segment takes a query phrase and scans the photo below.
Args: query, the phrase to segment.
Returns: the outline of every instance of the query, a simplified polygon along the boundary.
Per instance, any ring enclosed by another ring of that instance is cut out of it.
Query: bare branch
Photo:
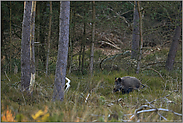
[[[119,50],[120,50],[120,48],[114,44],[108,43],[110,42],[102,41],[98,41],[99,43],[103,43],[100,45],[106,44],[115,48]]]
[[[9,77],[7,75],[5,70],[4,72],[8,80],[9,81],[10,81]]]
[[[156,70],[152,68],[144,68],[147,69],[152,70],[157,73],[159,74],[159,75],[163,80],[164,82],[164,79],[162,75]]]
[[[116,12],[112,9],[110,8],[106,8],[112,11],[118,16],[125,21],[125,22],[128,26],[129,28],[130,26],[130,25],[126,19],[125,17],[121,16]]]

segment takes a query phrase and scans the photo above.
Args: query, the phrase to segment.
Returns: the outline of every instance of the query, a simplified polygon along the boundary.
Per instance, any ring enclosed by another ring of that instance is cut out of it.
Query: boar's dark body
[[[142,84],[143,87],[141,88],[146,87],[139,81],[141,80],[136,79],[138,78],[127,76],[120,78],[115,78],[115,88],[113,90],[114,92],[121,91],[122,93],[123,94],[131,92],[134,90],[135,90],[139,89]]]

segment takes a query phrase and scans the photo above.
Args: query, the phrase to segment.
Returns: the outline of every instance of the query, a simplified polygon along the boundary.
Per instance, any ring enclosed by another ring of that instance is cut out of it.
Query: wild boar
[[[113,92],[122,91],[122,94],[128,93],[134,91],[132,90],[136,90],[140,88],[140,85],[144,86],[142,88],[146,87],[139,81],[141,80],[136,79],[138,78],[127,76],[124,77],[120,78],[115,78],[115,86],[113,90]]]

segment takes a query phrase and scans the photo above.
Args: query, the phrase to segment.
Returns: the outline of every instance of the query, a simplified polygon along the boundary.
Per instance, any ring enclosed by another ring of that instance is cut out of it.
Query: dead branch
[[[181,114],[168,109],[160,108],[153,108],[150,106],[146,105],[142,105],[140,108],[135,110],[134,115],[131,116],[129,122],[133,120],[135,117],[136,116],[140,114],[140,113],[153,112],[157,112],[158,115],[162,118],[167,121],[167,118],[166,118],[159,113],[158,111],[162,111],[171,112],[176,115],[181,116],[183,115]],[[149,109],[144,109],[143,111],[143,108],[151,108]]]
[[[162,111],[171,112],[175,114],[175,115],[182,116],[182,114],[180,114],[171,110],[167,109],[160,108],[157,110]]]
[[[125,51],[123,53],[117,54],[116,54],[112,56],[111,57],[107,56],[103,59],[101,60],[100,65],[100,69],[103,70],[102,65],[102,63],[109,59],[112,59],[117,57],[121,55],[124,55],[122,56],[126,57],[130,55],[128,54],[132,52],[129,50]],[[108,57],[109,57],[109,58],[108,59]]]
[[[8,81],[10,81],[10,80],[6,73],[6,71],[4,71],[6,77],[7,77]]]
[[[130,12],[133,12],[133,10],[129,10],[121,14],[121,16]]]
[[[130,26],[130,25],[124,16],[122,16],[118,13],[113,10],[113,9],[110,8],[106,8],[112,11],[118,16],[122,19],[124,20],[124,21],[128,26],[129,28]]]
[[[100,69],[103,70],[102,65],[102,64],[106,59],[107,58],[109,57],[107,55],[105,58],[101,60],[100,65]]]
[[[106,44],[110,46],[119,50],[120,50],[120,48],[114,44],[108,43],[110,42],[102,41],[98,41],[99,43],[103,43],[100,45]]]
[[[108,38],[106,36],[102,36],[99,32],[99,35],[96,31],[96,35],[102,37],[100,38],[105,38],[103,39],[108,40],[103,42],[107,42],[107,41],[116,46],[117,47],[117,45],[113,42],[115,41],[112,41]],[[120,49],[120,48],[116,48],[119,49]],[[99,42],[100,42],[100,41],[99,40]],[[118,42],[119,42],[119,41],[118,40]],[[120,43],[121,43],[121,42],[120,41]]]
[[[182,116],[182,114],[180,114],[171,110],[162,108],[153,108],[155,109],[150,109],[138,111],[137,110],[136,114],[140,114],[141,113],[154,111],[157,112],[158,111],[162,111],[171,112],[175,114],[175,115]],[[160,115],[160,114],[159,113],[159,115]]]
[[[164,79],[162,75],[156,70],[152,68],[144,68],[147,69],[152,70],[157,73],[159,74],[159,75],[163,80],[164,82]]]
[[[114,45],[116,45],[114,42],[107,38],[108,37],[103,36],[107,41]]]
[[[137,116],[141,113],[151,112],[155,112],[162,118],[167,121],[167,117],[166,119],[165,117],[161,115],[159,111],[163,111],[170,112],[176,115],[181,116],[183,115],[181,114],[168,109],[160,108],[156,108],[152,103],[160,99],[162,99],[166,98],[166,97],[171,95],[172,93],[171,91],[171,93],[161,98],[156,99],[150,102],[146,99],[144,100],[150,105],[143,105],[134,111],[134,113],[130,118],[128,121],[128,122],[132,121],[135,117],[136,116]],[[146,109],[147,108],[149,109]]]
[[[172,91],[172,92],[165,96],[154,100],[150,102],[149,103],[146,98],[146,102],[151,105],[153,104],[150,104],[158,100],[163,99],[171,95],[174,91]]]

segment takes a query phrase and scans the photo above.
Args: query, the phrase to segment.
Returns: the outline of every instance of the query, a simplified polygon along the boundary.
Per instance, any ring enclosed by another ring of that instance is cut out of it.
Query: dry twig
[[[150,105],[143,105],[134,111],[134,113],[130,118],[128,121],[128,122],[132,121],[135,117],[136,116],[137,116],[141,113],[151,112],[155,112],[162,118],[166,121],[167,121],[167,117],[166,119],[165,117],[161,115],[159,111],[162,111],[171,112],[176,115],[181,116],[183,115],[181,114],[168,109],[160,108],[156,108],[152,103],[160,99],[162,99],[166,98],[166,97],[171,95],[171,93],[161,98],[156,99],[150,102],[146,99],[146,102]],[[145,109],[148,108],[150,109]]]
[[[6,76],[8,80],[9,82],[10,80],[8,76],[7,77],[6,71],[4,71]]]
[[[164,79],[162,75],[156,70],[152,68],[144,68],[147,69],[152,70],[157,73],[159,74],[159,75],[163,80],[164,82]]]

